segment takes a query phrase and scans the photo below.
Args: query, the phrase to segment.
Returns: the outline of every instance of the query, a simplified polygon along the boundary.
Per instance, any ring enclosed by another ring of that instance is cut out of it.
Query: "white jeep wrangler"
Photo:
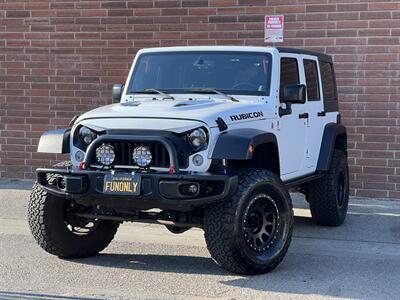
[[[349,190],[346,129],[340,122],[335,77],[331,57],[324,54],[288,48],[250,47],[183,47],[144,49],[137,53],[125,85],[113,85],[113,100],[117,103],[92,110],[72,120],[69,128],[43,133],[37,151],[51,153],[70,153],[70,161],[37,170],[37,181],[31,194],[29,206],[29,222],[31,230],[38,243],[48,252],[63,258],[75,258],[96,255],[111,242],[120,223],[127,221],[164,224],[172,233],[181,233],[192,227],[204,229],[206,243],[213,259],[226,270],[242,274],[257,274],[271,271],[281,262],[287,251],[291,240],[293,225],[293,212],[289,190],[304,193],[310,205],[313,220],[320,225],[337,226],[343,222],[347,213]]]

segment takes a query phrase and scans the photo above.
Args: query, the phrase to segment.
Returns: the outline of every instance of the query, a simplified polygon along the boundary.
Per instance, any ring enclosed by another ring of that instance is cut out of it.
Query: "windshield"
[[[188,93],[188,90],[212,88],[228,94],[247,95],[263,95],[268,96],[270,92],[271,70],[272,57],[270,53],[248,52],[238,52],[204,51],[199,52],[191,51],[183,52],[169,52],[147,53],[139,56],[130,81],[128,89],[128,93],[140,92],[149,89],[157,89],[169,93]]]

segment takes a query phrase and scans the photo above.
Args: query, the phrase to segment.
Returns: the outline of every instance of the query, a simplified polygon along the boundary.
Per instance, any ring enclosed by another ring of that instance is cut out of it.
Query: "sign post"
[[[283,26],[284,16],[282,15],[266,15],[265,18],[265,42],[283,42]]]

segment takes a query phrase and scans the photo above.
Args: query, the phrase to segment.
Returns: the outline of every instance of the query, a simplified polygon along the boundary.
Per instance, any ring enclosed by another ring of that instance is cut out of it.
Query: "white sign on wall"
[[[283,26],[284,16],[282,15],[268,15],[266,16],[265,17],[265,42],[283,42]]]

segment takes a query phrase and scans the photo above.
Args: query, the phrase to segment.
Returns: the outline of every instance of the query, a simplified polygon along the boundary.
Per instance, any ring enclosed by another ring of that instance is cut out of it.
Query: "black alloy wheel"
[[[342,170],[338,173],[337,184],[337,202],[339,207],[342,207],[345,200],[345,196],[346,192],[345,191],[346,187],[345,184],[346,184],[345,180],[345,176]]]
[[[269,249],[274,242],[277,236],[277,229],[279,226],[279,210],[272,198],[265,194],[258,194],[250,201],[245,210],[243,222],[243,234],[247,245],[253,250],[260,253]]]

